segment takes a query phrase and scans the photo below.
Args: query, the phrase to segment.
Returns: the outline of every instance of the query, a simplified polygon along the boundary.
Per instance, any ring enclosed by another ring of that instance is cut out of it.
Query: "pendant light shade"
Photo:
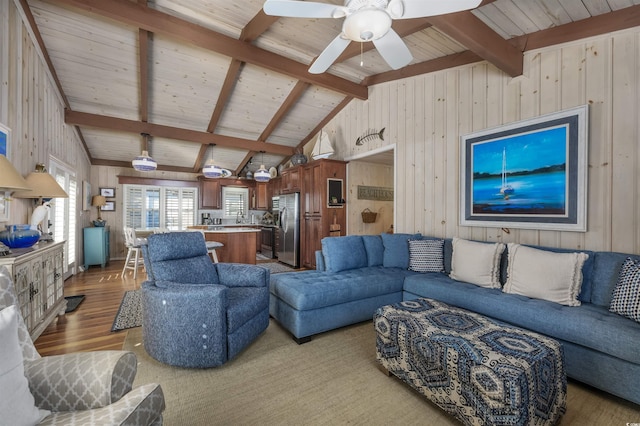
[[[214,164],[214,160],[213,159],[209,159],[205,164],[205,165],[202,170],[203,173],[206,178],[218,178],[222,177],[222,169],[218,166]]]
[[[148,151],[144,150],[141,155],[136,157],[132,162],[132,165],[135,170],[144,172],[153,171],[157,169],[157,162],[149,156]]]
[[[262,164],[258,170],[254,173],[254,179],[258,182],[268,182],[271,178],[270,174],[268,170],[266,170],[265,166]]]
[[[144,139],[144,146],[142,152],[142,154],[136,157],[132,161],[132,165],[135,170],[144,172],[153,171],[157,169],[157,162],[150,156],[148,151],[149,139],[150,135],[146,133],[141,133]]]
[[[267,182],[270,180],[271,176],[269,172],[266,168],[264,164],[261,164],[259,169],[254,173],[254,180],[258,182]],[[262,157],[263,163],[264,161],[264,151],[261,151]]]

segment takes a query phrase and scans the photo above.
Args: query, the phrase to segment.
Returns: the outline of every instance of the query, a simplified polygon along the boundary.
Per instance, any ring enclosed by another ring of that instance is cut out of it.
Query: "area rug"
[[[304,345],[297,345],[288,333],[272,319],[268,329],[234,359],[220,367],[207,369],[189,369],[172,367],[154,360],[146,353],[142,344],[142,328],[128,330],[123,349],[135,352],[139,364],[134,386],[155,382],[161,385],[165,396],[166,408],[164,414],[164,425],[308,425],[437,425],[456,426],[460,424],[403,382],[380,371],[375,352],[376,337],[372,321],[320,334]],[[561,421],[561,425],[623,425],[639,419],[637,406],[571,381],[568,389],[567,412]]]
[[[83,295],[73,295],[75,296],[71,296],[65,297],[65,298],[67,302],[65,313],[69,313],[75,311],[83,300],[84,300],[85,296]]]
[[[141,290],[134,290],[130,291],[126,291],[114,320],[111,330],[112,332],[142,326]]]
[[[279,262],[267,262],[265,263],[259,263],[258,266],[264,267],[270,270],[272,275],[273,274],[274,274],[286,272],[292,272],[296,270],[287,265],[283,264]]]

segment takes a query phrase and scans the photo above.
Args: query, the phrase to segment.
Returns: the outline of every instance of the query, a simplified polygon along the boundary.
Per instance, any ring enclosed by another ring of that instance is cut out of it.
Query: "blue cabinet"
[[[84,229],[84,269],[87,270],[89,265],[101,265],[103,268],[109,260],[109,227],[88,227]]]

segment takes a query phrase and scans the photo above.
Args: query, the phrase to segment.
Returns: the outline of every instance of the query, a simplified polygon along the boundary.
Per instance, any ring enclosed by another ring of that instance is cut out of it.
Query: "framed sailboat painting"
[[[476,226],[585,232],[587,228],[586,208],[587,180],[587,152],[588,106],[585,105],[555,113],[513,123],[497,128],[475,132],[461,137],[461,175],[460,224],[464,226]]]

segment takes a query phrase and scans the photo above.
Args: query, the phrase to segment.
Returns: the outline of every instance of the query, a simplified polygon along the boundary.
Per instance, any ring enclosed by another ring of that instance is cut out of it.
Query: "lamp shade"
[[[17,190],[30,191],[30,187],[26,180],[22,176],[13,166],[4,155],[0,155],[0,190]]]
[[[106,199],[105,197],[100,195],[97,195],[92,197],[91,205],[94,206],[101,207],[99,206],[104,206],[106,203]]]
[[[215,165],[213,159],[209,159],[205,164],[205,165],[202,170],[205,177],[208,178],[220,178],[222,175],[222,170],[219,166]]]
[[[26,179],[30,191],[17,191],[14,195],[15,198],[68,198],[68,194],[63,189],[56,181],[46,170],[43,165],[39,164],[36,167],[36,171],[30,173]]]
[[[153,171],[157,169],[157,163],[154,159],[150,157],[148,151],[144,150],[141,155],[136,157],[132,162],[133,168],[138,171]]]
[[[259,169],[254,173],[254,179],[258,182],[267,182],[269,181],[271,177],[269,171],[267,171],[264,165],[261,165]]]

